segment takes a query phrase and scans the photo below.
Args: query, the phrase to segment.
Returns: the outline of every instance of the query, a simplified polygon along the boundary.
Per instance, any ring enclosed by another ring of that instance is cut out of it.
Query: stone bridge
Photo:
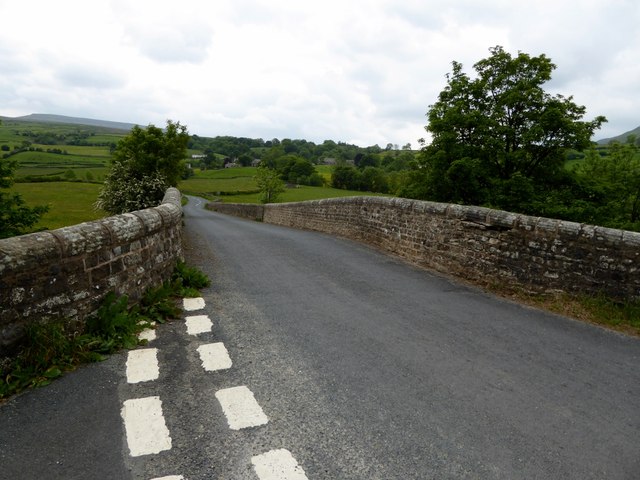
[[[531,291],[565,291],[571,293],[605,294],[621,300],[640,297],[640,233],[630,232],[475,207],[382,197],[349,197],[296,203],[257,205],[211,203],[207,207],[213,210],[269,223],[324,232],[363,242],[427,268],[482,284],[508,283]],[[96,309],[107,292],[114,291],[135,300],[148,288],[168,278],[182,252],[182,211],[179,190],[169,189],[158,207],[111,217],[66,228],[0,240],[0,358],[10,355],[29,322],[62,318],[78,323]]]

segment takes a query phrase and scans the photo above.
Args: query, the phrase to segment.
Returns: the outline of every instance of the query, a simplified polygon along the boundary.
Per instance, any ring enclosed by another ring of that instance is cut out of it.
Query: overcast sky
[[[586,120],[604,114],[610,122],[594,135],[596,139],[620,134],[640,125],[640,2],[636,0],[483,0],[150,0],[0,0],[0,116],[18,116],[33,113],[49,113],[162,126],[168,118],[186,124],[190,133],[205,136],[228,135],[258,138],[302,138],[320,143],[326,138],[360,145],[417,144],[417,139],[425,136],[426,112],[444,86],[453,60],[461,62],[469,74],[475,62],[489,55],[489,48],[500,44],[515,56],[519,50],[532,55],[546,54],[558,66],[547,88],[550,92],[573,96],[576,102],[587,107]]]

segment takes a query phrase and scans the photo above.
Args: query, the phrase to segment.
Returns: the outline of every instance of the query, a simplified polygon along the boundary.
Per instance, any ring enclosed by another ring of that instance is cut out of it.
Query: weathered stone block
[[[60,242],[63,257],[70,257],[82,254],[86,254],[94,252],[100,249],[105,245],[110,243],[111,239],[109,231],[99,222],[87,222],[77,225],[63,228],[49,232]]]

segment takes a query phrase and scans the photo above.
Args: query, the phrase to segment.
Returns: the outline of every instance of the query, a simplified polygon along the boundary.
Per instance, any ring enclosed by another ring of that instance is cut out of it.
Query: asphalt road
[[[200,266],[214,282],[203,294],[214,329],[198,337],[186,335],[182,321],[160,326],[156,342],[161,377],[155,382],[131,385],[124,380],[125,353],[80,370],[47,387],[19,396],[0,407],[0,478],[76,478],[127,479],[183,475],[185,479],[257,479],[251,465],[252,456],[274,449],[288,449],[310,479],[640,479],[640,340],[509,303],[346,240],[229,217],[203,210],[201,200],[193,199],[185,208],[185,234],[188,262]],[[129,455],[119,411],[127,398],[159,394],[172,440],[172,450],[134,458]],[[232,432],[214,395],[222,388],[247,385],[270,421],[265,425]],[[229,370],[205,373],[194,350],[206,341],[223,342],[234,364]]]

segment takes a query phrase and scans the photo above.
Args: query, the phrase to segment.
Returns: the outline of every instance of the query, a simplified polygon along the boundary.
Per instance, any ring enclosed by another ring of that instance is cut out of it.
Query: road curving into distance
[[[288,447],[311,479],[425,479],[436,478],[503,479],[560,478],[567,479],[640,478],[640,340],[514,304],[416,268],[361,245],[322,234],[258,223],[205,211],[201,199],[192,199],[185,209],[189,261],[201,265],[214,281],[210,295],[218,316],[218,331],[247,382],[272,420],[259,435],[267,445]]]
[[[640,340],[504,301],[352,242],[318,233],[294,230],[205,211],[202,199],[191,198],[184,210],[185,251],[188,263],[200,267],[213,281],[199,299],[184,300],[184,316],[145,334],[149,345],[111,356],[106,362],[85,366],[44,388],[28,391],[0,405],[0,479],[202,480],[209,479],[255,480],[598,479],[640,479]]]

